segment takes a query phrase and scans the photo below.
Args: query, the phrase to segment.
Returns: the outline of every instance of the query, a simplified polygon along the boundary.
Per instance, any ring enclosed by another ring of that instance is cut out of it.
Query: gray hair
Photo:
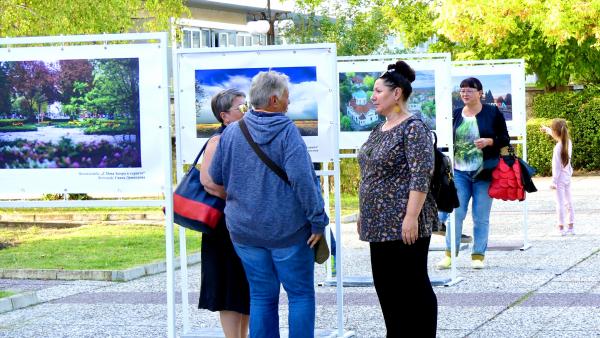
[[[280,98],[286,89],[288,89],[289,77],[285,74],[270,70],[271,71],[262,71],[253,77],[251,87],[249,93],[251,105],[255,108],[264,108],[268,106],[270,97],[274,95]]]
[[[227,89],[221,91],[213,96],[211,102],[211,108],[214,115],[217,120],[221,123],[223,123],[222,117],[220,115],[221,112],[225,112],[229,111],[232,107],[233,100],[237,97],[246,97],[246,95],[242,92],[237,89]]]

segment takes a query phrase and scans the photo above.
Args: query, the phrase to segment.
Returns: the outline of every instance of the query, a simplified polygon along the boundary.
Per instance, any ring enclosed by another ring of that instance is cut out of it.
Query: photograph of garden
[[[481,99],[482,104],[496,105],[503,114],[506,121],[512,121],[513,118],[512,113],[511,74],[501,74],[497,75],[475,75],[475,77],[481,81],[484,94]],[[462,108],[464,105],[460,97],[459,91],[460,82],[469,76],[452,76],[452,100],[453,110],[457,108]]]
[[[57,168],[141,168],[139,82],[139,60],[135,58],[117,58],[113,59],[87,59],[44,61],[0,61],[0,169]]]
[[[225,69],[195,70],[195,93],[197,138],[208,138],[221,126],[212,113],[210,102],[213,95],[224,89],[235,88],[248,95],[252,78],[261,71],[273,70],[286,74],[289,78],[289,96],[290,104],[286,114],[298,128],[302,136],[318,136],[318,104],[315,95],[319,91],[314,89],[317,85],[316,66],[307,67],[283,67],[261,68]]]
[[[378,115],[372,102],[371,98],[375,81],[379,77],[379,72],[341,72],[339,76],[340,106],[340,127],[341,131],[371,131],[376,125],[385,120],[382,116]],[[435,104],[435,78],[434,71],[416,71],[416,78],[412,85],[413,91],[407,103],[407,107],[409,112],[421,118],[431,129],[435,129],[435,119],[436,115]]]

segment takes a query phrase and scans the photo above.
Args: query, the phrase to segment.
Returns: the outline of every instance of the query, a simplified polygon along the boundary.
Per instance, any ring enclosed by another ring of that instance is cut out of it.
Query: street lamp
[[[258,33],[267,35],[267,45],[275,45],[275,24],[279,30],[290,29],[293,25],[293,21],[287,18],[287,13],[283,12],[272,13],[270,4],[270,0],[267,0],[267,12],[250,13],[254,16],[255,20],[247,22],[247,28],[250,33]],[[256,16],[259,16],[260,20],[256,20]]]

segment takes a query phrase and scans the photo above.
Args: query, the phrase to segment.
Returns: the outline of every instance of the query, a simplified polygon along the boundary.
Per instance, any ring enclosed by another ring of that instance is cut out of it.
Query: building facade
[[[224,0],[220,1],[206,0],[188,0],[187,5],[191,13],[191,18],[182,18],[177,20],[177,25],[181,28],[182,36],[181,47],[186,48],[219,47],[247,46],[268,44],[269,34],[274,38],[273,44],[286,43],[278,34],[283,22],[294,9],[294,1],[247,0],[241,1]],[[265,24],[269,24],[273,27],[271,31],[266,31]],[[262,31],[260,30],[261,26],[255,23],[262,19]]]

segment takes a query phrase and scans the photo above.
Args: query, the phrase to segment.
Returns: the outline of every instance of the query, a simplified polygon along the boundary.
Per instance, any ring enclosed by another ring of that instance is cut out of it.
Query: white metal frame
[[[525,104],[525,64],[523,59],[506,59],[502,60],[484,60],[462,61],[456,61],[452,62],[452,66],[453,70],[457,69],[461,69],[461,73],[464,73],[464,68],[473,70],[471,75],[476,77],[481,74],[488,75],[487,72],[482,72],[482,67],[488,66],[492,67],[501,66],[514,66],[513,72],[518,70],[518,74],[511,73],[511,77],[517,77],[520,82],[516,84],[511,84],[513,88],[511,88],[513,93],[518,93],[517,99],[520,101],[518,102],[513,101],[513,113],[515,110],[514,106],[518,106],[521,111],[517,116],[519,120],[515,120],[515,115],[513,115],[513,122],[519,126],[511,137],[517,139],[511,140],[511,144],[518,144],[522,145],[523,152],[522,159],[527,161],[526,109]],[[523,245],[518,250],[524,251],[532,247],[528,238],[528,200],[522,201],[523,213],[522,236]]]
[[[164,74],[161,84],[157,89],[157,95],[164,95],[164,104],[163,108],[167,124],[156,126],[162,130],[165,142],[163,148],[159,151],[164,153],[166,158],[170,158],[172,152],[170,139],[169,112],[169,101],[168,60],[167,56],[168,44],[168,35],[164,33],[135,33],[133,34],[102,34],[92,35],[58,36],[11,38],[0,38],[0,47],[4,46],[9,49],[24,45],[50,45],[54,44],[63,45],[71,43],[103,43],[106,49],[111,48],[111,42],[117,42],[129,41],[137,43],[144,42],[157,42],[159,48],[163,51],[161,63]],[[0,208],[29,208],[33,207],[48,208],[104,207],[110,206],[125,207],[152,206],[164,206],[166,211],[165,218],[165,233],[167,252],[167,288],[174,291],[174,270],[172,193],[172,168],[171,161],[164,161],[163,165],[164,175],[164,185],[156,190],[162,190],[165,199],[149,200],[125,200],[121,199],[77,201],[72,200],[54,201],[30,201],[26,200],[6,201],[0,201]],[[167,334],[168,338],[175,337],[175,303],[174,292],[167,292]]]
[[[442,59],[448,64],[445,76],[448,80],[441,88],[435,88],[446,95],[450,95],[450,53],[430,53],[428,54],[409,54],[387,55],[351,56],[338,57],[338,63],[343,62],[377,61],[382,64],[382,70],[388,64],[396,62],[398,60],[404,60],[410,62],[410,60],[420,61],[427,60],[437,60]],[[453,160],[453,144],[451,123],[452,115],[451,106],[449,106],[445,114],[440,115],[446,124],[450,124],[450,128],[441,128],[436,124],[438,140],[438,147],[448,147],[448,154]],[[440,279],[440,284],[447,286],[456,284],[465,279],[459,276],[456,268],[456,264],[452,264],[450,271],[450,277]],[[455,218],[454,213],[450,213],[448,219],[449,223],[447,226],[451,231],[451,253],[454,258],[458,249],[455,244]],[[356,158],[357,152],[350,154],[339,154],[340,158]],[[438,115],[440,112],[439,103],[436,106],[436,122],[439,122]],[[339,104],[339,97],[338,99],[338,108],[336,113],[340,113]],[[341,283],[338,278],[337,285]],[[331,279],[331,273],[327,276]],[[349,280],[346,284],[352,284]],[[361,286],[365,282],[359,282]]]
[[[183,331],[182,336],[191,337],[199,337],[190,331],[188,292],[188,280],[185,229],[180,227],[181,290],[182,296],[182,313]],[[196,49],[173,48],[172,52],[174,93],[175,97],[175,122],[176,133],[178,136],[182,127],[179,107],[181,88],[179,77],[180,70],[179,63],[179,56],[184,54],[198,52],[207,52],[206,50]],[[311,49],[328,48],[335,55],[335,44],[313,44],[311,45],[292,45],[263,47],[259,46],[218,48],[219,53],[246,51],[255,50],[260,53],[269,50],[288,50]],[[338,151],[334,151],[331,161],[335,165],[333,170],[318,170],[316,175],[327,177],[334,176],[335,194],[336,225],[341,224],[341,214],[340,169]],[[356,334],[352,331],[344,331],[343,298],[343,287],[339,287],[336,291],[337,307],[337,330],[331,333],[330,337],[352,337]],[[183,175],[183,160],[181,141],[181,137],[176,137],[176,169],[178,182]],[[336,117],[332,119],[333,137],[333,149],[339,149],[338,133],[340,120]],[[341,284],[343,274],[341,254],[341,245],[338,245],[336,255],[340,259],[336,259],[337,277]],[[337,72],[333,72],[332,85],[336,87],[331,89],[332,93],[338,92]],[[341,226],[336,226],[336,238],[341,239]],[[330,66],[335,70],[337,65],[336,59],[332,58]],[[339,96],[333,95],[336,105],[339,105]],[[170,288],[167,292],[174,292]],[[328,227],[324,230],[328,233]],[[171,33],[174,34],[174,28]]]

